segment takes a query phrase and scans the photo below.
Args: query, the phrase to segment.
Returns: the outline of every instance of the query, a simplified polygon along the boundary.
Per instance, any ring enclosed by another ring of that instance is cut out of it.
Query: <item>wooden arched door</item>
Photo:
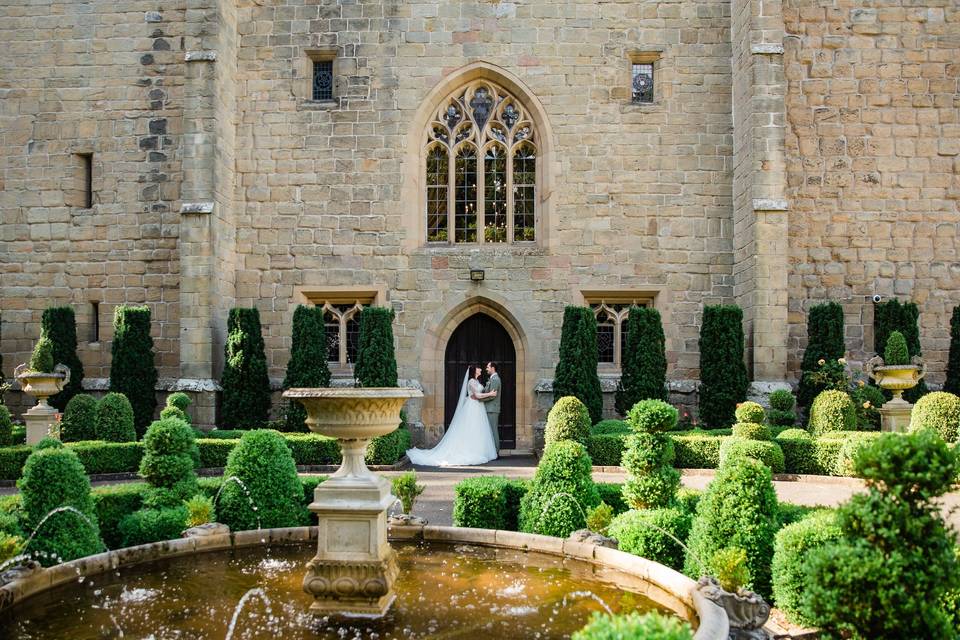
[[[446,347],[444,383],[445,392],[444,409],[444,427],[448,427],[456,409],[465,371],[472,365],[484,365],[489,361],[496,362],[502,386],[501,411],[499,418],[500,449],[516,449],[516,354],[511,337],[498,321],[484,313],[480,312],[464,320],[452,334]]]

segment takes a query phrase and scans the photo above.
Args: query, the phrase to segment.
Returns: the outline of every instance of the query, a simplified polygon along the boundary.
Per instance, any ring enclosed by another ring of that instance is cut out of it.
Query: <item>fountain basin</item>
[[[699,595],[694,581],[662,565],[626,553],[581,542],[515,532],[428,526],[424,527],[391,527],[391,538],[401,549],[401,564],[407,572],[410,544],[422,562],[432,563],[425,573],[420,571],[418,581],[435,574],[437,583],[447,580],[446,574],[454,570],[421,550],[447,544],[455,557],[473,554],[472,548],[484,548],[494,555],[493,562],[503,562],[511,567],[518,563],[536,566],[538,572],[569,569],[579,588],[594,591],[599,583],[648,598],[654,607],[667,610],[690,620],[697,627],[696,640],[719,640],[727,638],[728,626],[725,612]],[[222,572],[213,564],[204,572],[203,553],[221,551],[237,551],[254,547],[283,547],[294,545],[297,551],[285,558],[302,562],[309,554],[309,544],[317,538],[317,527],[237,532],[230,534],[175,540],[122,549],[77,560],[40,571],[31,577],[0,587],[0,610],[8,609],[1,618],[15,625],[20,611],[28,616],[32,606],[28,599],[58,586],[144,563],[186,556],[199,556],[184,562],[192,578],[211,594],[219,588]],[[395,615],[403,618],[410,598],[401,578],[400,596],[395,611],[376,624],[385,624]],[[76,637],[89,635],[76,623],[77,611],[71,608],[70,631]],[[426,609],[442,627],[444,620],[428,600]],[[215,620],[218,635],[223,633],[229,618],[227,611],[227,618]],[[471,615],[482,618],[487,612],[477,604]],[[174,575],[167,583],[175,591],[182,588]],[[302,563],[291,569],[296,583],[302,570]],[[402,627],[393,632],[387,631],[379,637],[401,635]],[[375,622],[362,621],[357,628],[364,629]],[[440,628],[430,637],[442,637]],[[148,573],[139,568],[132,576]],[[273,637],[268,635],[240,636],[235,637]],[[14,627],[0,627],[1,634]],[[50,596],[64,597],[60,590]],[[495,563],[493,575],[500,572]],[[261,607],[256,612],[263,619]],[[204,602],[191,603],[202,607]],[[299,605],[301,613],[306,603]],[[578,619],[576,625],[587,621]]]

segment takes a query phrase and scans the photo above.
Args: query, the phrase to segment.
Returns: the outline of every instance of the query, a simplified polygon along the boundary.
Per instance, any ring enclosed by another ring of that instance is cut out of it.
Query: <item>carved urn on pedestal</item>
[[[367,445],[373,438],[390,433],[400,425],[400,411],[407,400],[423,396],[419,390],[396,388],[294,388],[285,392],[284,397],[301,402],[307,411],[306,423],[312,432],[335,438],[340,442],[343,458],[340,469],[317,487],[309,509],[318,515],[319,526],[317,555],[310,561],[303,585],[305,591],[316,598],[310,611],[323,615],[362,616],[379,617],[386,613],[394,598],[393,587],[398,571],[395,553],[387,541],[387,510],[395,501],[389,481],[369,471],[364,460]]]
[[[877,383],[880,387],[893,393],[893,398],[880,407],[882,431],[904,431],[908,428],[913,405],[902,398],[903,392],[916,386],[923,377],[925,373],[922,359],[917,356],[912,357],[911,364],[895,365],[885,365],[882,358],[876,356],[867,362],[864,369]]]
[[[26,427],[26,445],[34,445],[49,434],[59,438],[59,433],[53,428],[56,418],[57,410],[46,402],[48,398],[60,392],[70,379],[70,369],[64,364],[56,364],[52,373],[30,371],[26,363],[17,366],[14,373],[24,392],[36,398],[38,403],[23,414]]]

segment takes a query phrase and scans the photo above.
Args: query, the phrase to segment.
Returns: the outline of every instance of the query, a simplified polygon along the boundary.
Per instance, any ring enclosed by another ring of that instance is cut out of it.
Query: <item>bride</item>
[[[471,367],[465,374],[457,408],[448,429],[439,443],[432,449],[411,449],[406,452],[413,465],[434,466],[474,465],[485,463],[498,457],[496,447],[483,403],[472,397],[482,393],[482,386],[479,380],[482,367]]]

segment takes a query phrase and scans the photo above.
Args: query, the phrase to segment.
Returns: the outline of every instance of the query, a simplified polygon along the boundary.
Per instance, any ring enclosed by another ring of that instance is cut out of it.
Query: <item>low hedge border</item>
[[[784,474],[840,476],[848,475],[851,452],[859,443],[869,441],[879,436],[879,432],[832,432],[819,438],[807,437],[775,437],[773,441],[780,446],[784,454]],[[709,431],[676,432],[668,433],[674,444],[675,456],[673,467],[680,469],[716,469],[719,465],[721,444],[729,438],[729,430],[713,430]],[[623,452],[625,448],[624,435],[614,434],[590,435],[587,447],[594,466],[611,467],[620,466]]]
[[[150,486],[144,482],[94,487],[91,492],[100,528],[101,536],[110,550],[120,548],[122,538],[119,528],[120,521],[126,516],[142,508],[143,499]],[[305,506],[312,502],[314,491],[318,484],[326,478],[322,476],[299,477],[303,488],[303,502]],[[222,485],[222,478],[200,478],[198,482],[201,494],[213,500]],[[19,509],[20,494],[0,497],[0,512],[13,513]],[[308,521],[300,523],[304,526],[316,524],[311,513]]]
[[[127,473],[136,473],[144,452],[142,442],[122,442],[84,441],[64,444],[75,451],[89,475]],[[340,464],[341,459],[340,449],[335,439],[316,434],[282,433],[298,467],[311,467]],[[410,445],[410,432],[401,428],[372,442],[367,452],[366,461],[368,465],[391,466],[401,459]],[[239,439],[199,438],[197,442],[201,468],[223,468],[231,450],[239,444]],[[24,464],[33,449],[25,444],[0,448],[0,481],[14,481],[20,478]]]

